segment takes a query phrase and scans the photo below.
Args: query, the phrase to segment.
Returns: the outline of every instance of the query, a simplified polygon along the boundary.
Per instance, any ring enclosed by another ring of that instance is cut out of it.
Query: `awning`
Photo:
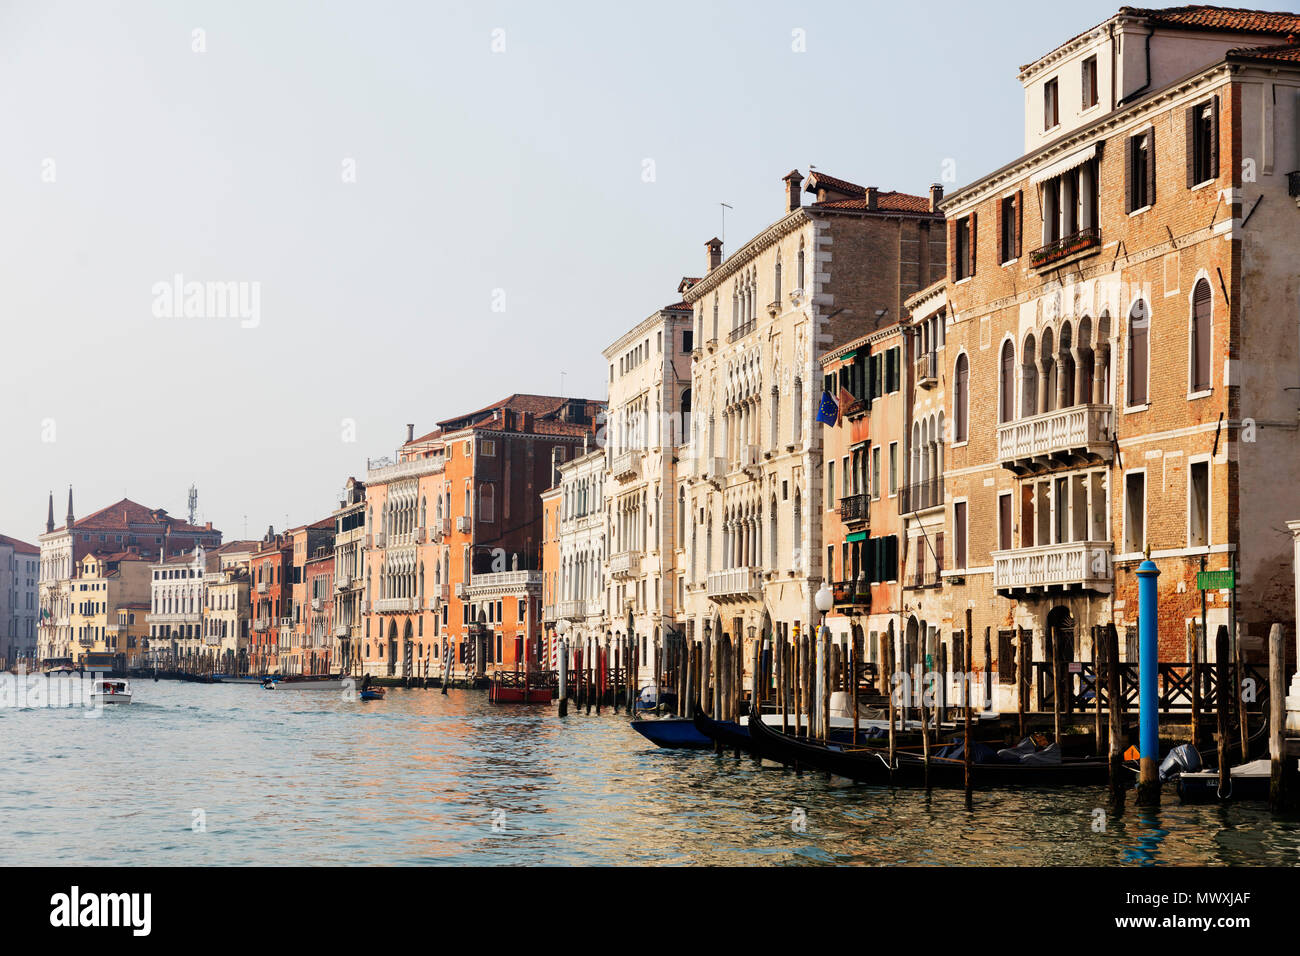
[[[1056,177],[1085,163],[1096,156],[1096,143],[1086,148],[1053,163],[1031,176],[1030,183],[1036,185]]]

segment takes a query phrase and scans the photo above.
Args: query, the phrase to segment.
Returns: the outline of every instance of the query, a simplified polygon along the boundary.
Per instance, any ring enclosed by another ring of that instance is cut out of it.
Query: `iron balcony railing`
[[[944,505],[944,487],[942,478],[936,478],[910,485],[900,489],[899,498],[900,514],[907,514]]]
[[[730,331],[728,338],[728,342],[734,342],[754,331],[756,327],[756,319],[751,319]]]
[[[1045,244],[1030,253],[1031,262],[1034,267],[1040,267],[1090,249],[1100,247],[1100,229],[1094,226],[1076,232]]]
[[[870,496],[863,494],[857,494],[840,498],[839,503],[839,513],[841,520],[847,524],[864,524],[869,522],[869,508]]]

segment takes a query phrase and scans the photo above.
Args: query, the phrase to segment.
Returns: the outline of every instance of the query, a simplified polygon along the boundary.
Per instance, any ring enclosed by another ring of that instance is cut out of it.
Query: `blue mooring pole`
[[[1137,570],[1139,585],[1139,700],[1140,722],[1139,747],[1140,762],[1137,803],[1143,806],[1158,806],[1160,802],[1158,718],[1158,691],[1157,668],[1158,654],[1157,581],[1160,571],[1148,557]]]

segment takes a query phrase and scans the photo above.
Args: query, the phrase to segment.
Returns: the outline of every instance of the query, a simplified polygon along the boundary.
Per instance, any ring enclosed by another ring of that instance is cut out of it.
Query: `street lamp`
[[[833,594],[824,579],[821,586],[814,596],[814,601],[817,608],[822,613],[822,624],[824,627],[826,614],[831,610],[833,603]]]

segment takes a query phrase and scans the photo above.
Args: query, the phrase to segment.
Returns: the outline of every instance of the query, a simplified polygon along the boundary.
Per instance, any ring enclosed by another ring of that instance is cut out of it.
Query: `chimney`
[[[533,431],[534,415],[531,411],[523,411],[521,414],[522,422],[520,430],[527,433]]]
[[[866,188],[866,205],[867,209],[872,210],[876,209],[878,204],[878,192],[877,187],[871,186]]]
[[[407,432],[406,442],[409,443],[414,440],[414,424],[409,422],[406,426]]]
[[[786,210],[787,214],[802,207],[801,192],[802,176],[796,168],[782,178],[787,187],[786,200]]]
[[[944,194],[944,187],[940,184],[932,184],[930,187],[930,211],[935,212],[939,211],[939,204],[943,198]]]
[[[709,240],[706,244],[706,248],[708,252],[708,272],[710,273],[720,265],[722,260],[722,241],[715,237]]]

